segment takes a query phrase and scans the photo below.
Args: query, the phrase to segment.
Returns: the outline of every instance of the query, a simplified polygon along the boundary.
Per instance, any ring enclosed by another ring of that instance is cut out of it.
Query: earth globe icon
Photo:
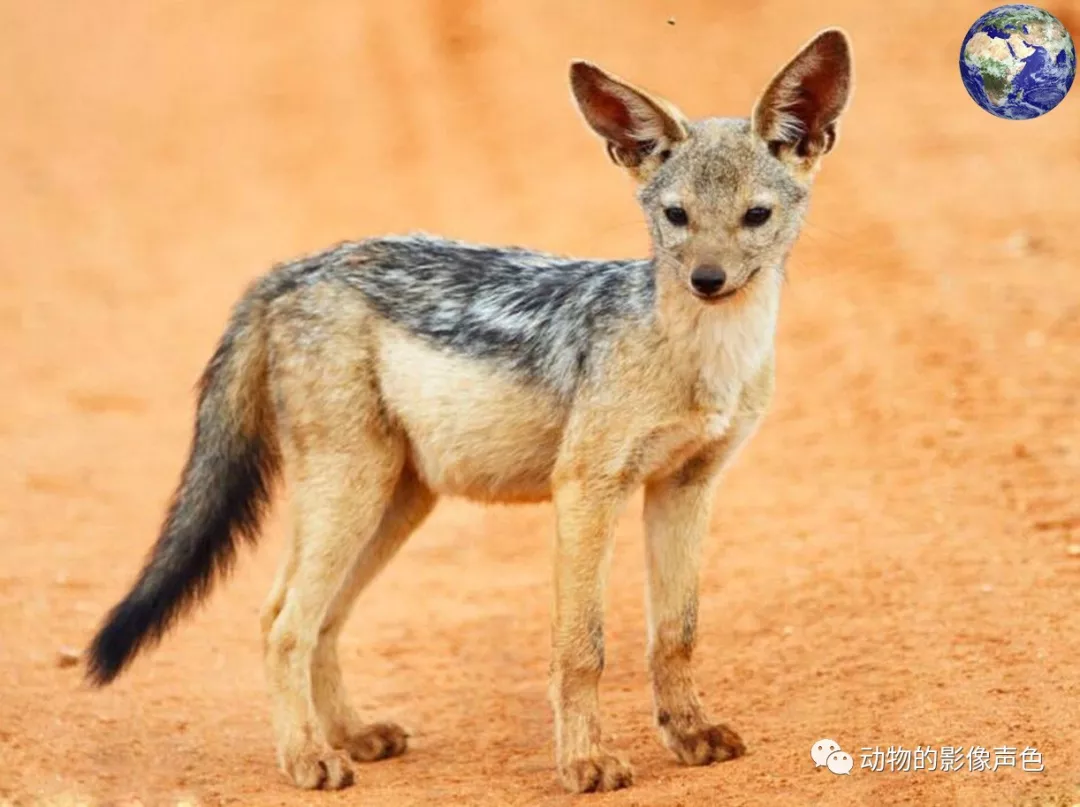
[[[982,15],[969,29],[961,45],[959,65],[961,77],[968,94],[984,110],[1000,118],[1022,120],[1040,117],[1059,105],[1071,88],[1076,74],[1077,61],[1074,43],[1067,29],[1055,16],[1038,7],[1025,4],[1010,4],[995,8]]]

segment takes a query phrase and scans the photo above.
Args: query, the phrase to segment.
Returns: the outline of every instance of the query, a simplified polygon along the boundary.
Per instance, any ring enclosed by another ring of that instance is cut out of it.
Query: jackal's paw
[[[374,723],[363,726],[346,737],[341,746],[354,761],[361,762],[370,762],[398,756],[404,753],[407,747],[408,733],[395,723]]]
[[[298,787],[313,790],[337,790],[350,786],[353,782],[353,773],[347,756],[343,753],[328,748],[322,750],[301,752],[285,760],[284,769]]]
[[[737,734],[725,725],[717,724],[702,727],[684,732],[677,732],[670,729],[663,730],[666,744],[684,764],[698,766],[729,760],[744,755],[746,750],[745,744]]]
[[[578,793],[613,791],[630,786],[633,780],[633,772],[629,763],[613,755],[601,752],[591,757],[579,758],[559,766],[560,779],[567,790]]]

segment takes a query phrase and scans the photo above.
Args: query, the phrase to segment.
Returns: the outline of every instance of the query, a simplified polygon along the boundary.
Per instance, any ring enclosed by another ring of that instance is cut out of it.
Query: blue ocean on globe
[[[1016,120],[1032,119],[1051,111],[1063,100],[1073,84],[1077,64],[1075,47],[1069,32],[1057,18],[1041,8],[1023,3],[999,6],[981,16],[971,27],[964,38],[960,54],[960,74],[968,93],[981,108],[997,117]]]

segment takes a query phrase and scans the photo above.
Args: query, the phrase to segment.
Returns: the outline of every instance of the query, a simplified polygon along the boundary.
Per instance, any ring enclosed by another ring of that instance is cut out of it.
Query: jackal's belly
[[[522,383],[490,363],[435,350],[414,339],[395,335],[382,340],[380,378],[383,400],[406,432],[410,447],[410,459],[422,479],[436,492],[488,501],[541,501],[551,497],[550,480],[567,414],[555,397]]]

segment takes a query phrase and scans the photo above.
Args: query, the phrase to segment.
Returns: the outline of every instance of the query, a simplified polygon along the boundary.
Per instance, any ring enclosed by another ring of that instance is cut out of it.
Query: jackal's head
[[[770,81],[747,118],[711,118],[692,122],[671,104],[585,61],[573,61],[570,74],[572,92],[585,121],[604,141],[611,160],[629,171],[638,184],[638,197],[647,217],[660,276],[674,277],[702,301],[720,301],[769,276],[776,281],[798,234],[807,206],[810,186],[822,157],[835,146],[839,119],[847,104],[852,81],[850,46],[845,32],[830,28],[818,34]]]

